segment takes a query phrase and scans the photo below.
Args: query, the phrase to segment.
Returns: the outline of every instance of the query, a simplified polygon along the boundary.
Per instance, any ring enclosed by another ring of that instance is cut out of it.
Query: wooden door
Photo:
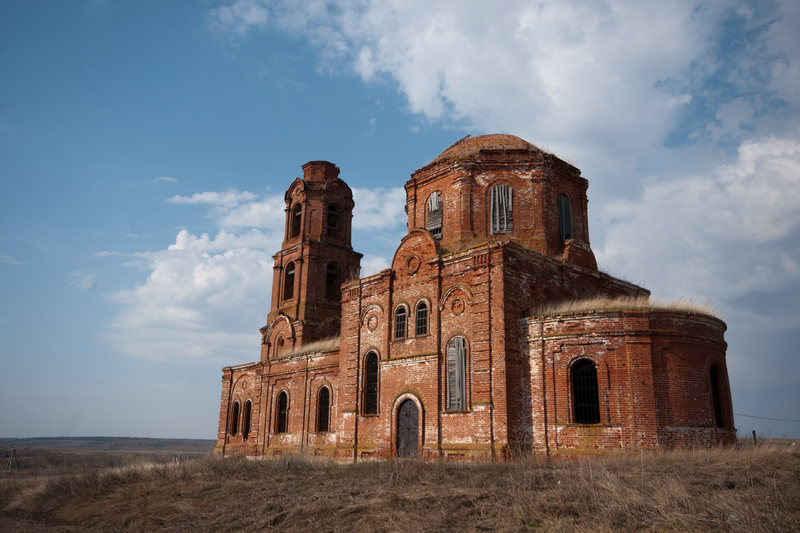
[[[403,402],[398,410],[397,431],[397,457],[418,457],[418,432],[419,428],[418,417],[418,409],[416,403],[412,400],[408,399]]]

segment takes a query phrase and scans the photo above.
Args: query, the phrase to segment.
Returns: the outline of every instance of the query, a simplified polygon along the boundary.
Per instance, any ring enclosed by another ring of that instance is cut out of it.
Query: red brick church
[[[592,451],[629,450],[731,443],[735,433],[726,361],[725,324],[716,317],[687,308],[650,306],[647,290],[599,271],[589,243],[586,194],[588,183],[577,168],[523,140],[509,135],[487,135],[462,139],[412,175],[405,185],[408,232],[396,250],[390,269],[359,279],[361,255],[351,246],[352,194],[335,165],[324,161],[309,161],[287,191],[285,235],[281,249],[275,254],[271,308],[261,332],[260,361],[223,368],[217,454],[258,456],[302,453],[347,459],[409,457],[489,460]],[[598,303],[589,308],[578,305],[589,298]]]

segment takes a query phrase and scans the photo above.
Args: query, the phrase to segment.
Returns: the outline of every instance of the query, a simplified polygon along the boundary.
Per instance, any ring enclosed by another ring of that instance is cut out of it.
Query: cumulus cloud
[[[353,189],[353,196],[355,205],[353,215],[353,228],[358,229],[382,229],[395,228],[405,223],[406,219],[405,206],[406,194],[404,188],[400,187],[393,188],[379,188],[371,189],[357,188]]]
[[[135,259],[150,272],[145,281],[133,288],[116,292],[111,298],[123,307],[112,323],[112,338],[119,349],[131,355],[159,360],[191,360],[195,359],[234,360],[252,360],[258,334],[257,329],[265,318],[265,304],[271,279],[272,263],[271,255],[279,245],[280,239],[274,234],[253,230],[240,234],[232,234],[223,230],[213,237],[206,234],[196,235],[182,229],[173,243],[163,250],[136,254]]]
[[[800,140],[770,137],[741,144],[736,160],[706,175],[693,175],[646,185],[642,197],[634,201],[620,201],[606,204],[601,218],[608,229],[604,245],[598,252],[598,261],[613,271],[640,280],[644,280],[663,296],[674,297],[686,296],[698,299],[710,297],[724,306],[757,305],[757,296],[780,294],[789,301],[800,302],[800,161]],[[763,308],[753,309],[754,314],[774,314]],[[785,313],[788,309],[772,309],[777,313]],[[792,315],[797,315],[799,309],[792,309]]]
[[[200,192],[187,196],[172,196],[167,203],[204,206],[217,226],[215,234],[196,234],[186,229],[180,230],[171,244],[160,250],[127,254],[111,251],[98,252],[97,257],[124,257],[129,265],[142,268],[149,273],[144,281],[132,288],[117,291],[111,298],[122,307],[112,323],[112,333],[109,338],[120,350],[133,356],[172,361],[213,360],[227,363],[257,358],[258,328],[263,325],[270,299],[273,254],[280,249],[285,221],[285,204],[283,195],[259,195],[246,191],[229,190]],[[405,195],[402,188],[390,189],[358,189],[354,191],[357,203],[354,225],[380,232],[394,230],[401,225]],[[370,274],[388,266],[387,259],[375,255],[365,257],[363,273]]]

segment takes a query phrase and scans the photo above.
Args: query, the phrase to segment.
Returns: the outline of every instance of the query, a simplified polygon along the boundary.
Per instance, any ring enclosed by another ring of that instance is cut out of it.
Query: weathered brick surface
[[[604,312],[529,319],[531,310],[549,302],[596,296],[647,296],[649,291],[599,272],[590,248],[586,208],[587,183],[578,169],[514,136],[494,135],[462,140],[413,175],[406,185],[409,233],[402,240],[388,269],[358,280],[359,255],[350,246],[352,195],[333,164],[318,161],[304,164],[304,178],[295,180],[286,193],[286,235],[281,249],[276,255],[271,309],[263,329],[260,362],[224,368],[217,453],[259,455],[294,453],[323,454],[343,459],[390,458],[398,453],[398,409],[409,399],[418,408],[418,456],[429,458],[492,460],[536,454],[703,445],[731,442],[735,435],[725,359],[724,324],[715,318],[678,312]],[[575,424],[570,367],[581,358],[596,363],[600,423]],[[457,336],[466,339],[464,409],[448,410],[448,342]],[[491,234],[490,189],[500,183],[513,188],[513,232]],[[365,362],[370,352],[378,354],[378,413],[369,415],[364,410]],[[442,237],[437,239],[427,231],[427,197],[436,190],[442,196],[444,212]],[[232,405],[252,401],[251,435],[230,434]],[[562,243],[559,230],[558,196],[567,195],[572,205],[573,237]],[[325,268],[332,260],[342,267],[341,302],[326,297]],[[319,390],[324,386],[331,392],[329,431],[317,431]],[[723,424],[715,418],[710,379],[712,365],[719,374]],[[277,401],[281,392],[288,396],[287,431],[277,433]],[[333,333],[339,336],[339,347],[320,352],[301,348]],[[416,335],[416,310],[421,301],[429,308],[427,332]],[[406,309],[407,334],[397,339],[393,320],[399,308]],[[292,297],[285,297],[285,268],[291,262],[296,266]],[[330,230],[326,211],[332,203],[338,207],[340,225]]]

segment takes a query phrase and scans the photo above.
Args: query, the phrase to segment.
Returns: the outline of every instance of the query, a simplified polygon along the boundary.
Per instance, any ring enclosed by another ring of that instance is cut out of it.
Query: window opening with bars
[[[395,315],[395,334],[394,338],[397,340],[406,338],[407,311],[405,307],[401,306],[396,309]]]
[[[378,380],[379,376],[378,369],[378,355],[374,352],[370,352],[367,356],[365,363],[363,414],[378,414]]]
[[[417,306],[416,312],[415,331],[415,335],[419,336],[428,334],[428,306],[426,302],[420,302]]]
[[[429,196],[427,203],[427,230],[436,238],[441,239],[442,235],[443,213],[443,205],[440,192],[436,191]]]
[[[491,189],[490,198],[491,233],[496,234],[511,233],[513,230],[513,189],[507,185],[502,184],[496,186]]]
[[[599,402],[597,372],[595,364],[591,360],[583,359],[573,364],[572,369],[572,382],[574,410],[574,422],[580,424],[592,424],[600,422]]]
[[[447,367],[448,385],[447,410],[466,410],[466,340],[462,337],[454,337],[447,343]]]

